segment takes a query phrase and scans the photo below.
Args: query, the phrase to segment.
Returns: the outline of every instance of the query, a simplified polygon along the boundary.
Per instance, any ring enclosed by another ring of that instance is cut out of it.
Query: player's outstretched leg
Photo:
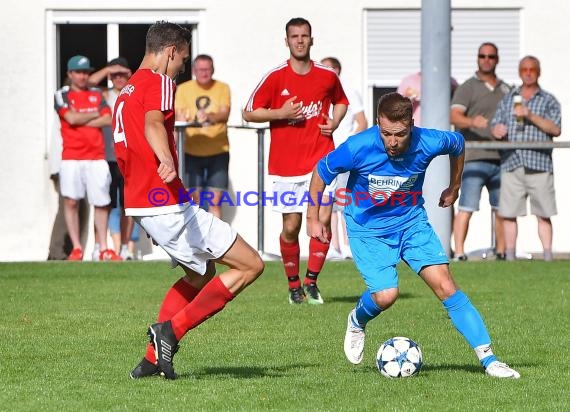
[[[160,323],[170,319],[175,314],[183,308],[194,299],[201,289],[215,274],[215,265],[212,261],[212,265],[208,267],[206,275],[203,276],[196,274],[192,277],[186,276],[181,278],[176,282],[172,286],[165,295],[158,314],[157,323]],[[157,364],[154,348],[152,344],[148,342],[146,353],[140,363],[134,368],[130,374],[131,379],[136,379],[158,375],[160,371]]]
[[[460,290],[456,290],[456,292],[442,302],[455,328],[462,334],[469,344],[474,350],[479,360],[485,369],[487,375],[500,378],[512,378],[517,379],[521,376],[517,371],[498,361],[491,348],[491,340],[482,318],[477,310],[466,295]]]
[[[347,326],[344,341],[344,351],[347,358],[352,364],[360,364],[363,358],[365,339],[365,327],[368,322],[378,316],[382,311],[375,302],[369,290],[363,293],[356,306],[348,315]]]

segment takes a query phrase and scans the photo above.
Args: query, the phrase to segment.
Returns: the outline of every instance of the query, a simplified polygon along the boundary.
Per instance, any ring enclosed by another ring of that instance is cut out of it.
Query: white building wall
[[[162,10],[190,10],[198,13],[197,52],[210,54],[215,58],[216,77],[230,84],[232,91],[232,109],[230,124],[241,124],[240,109],[263,74],[289,56],[284,41],[284,24],[292,17],[303,16],[312,23],[315,43],[311,53],[314,60],[332,54],[343,62],[343,78],[360,89],[365,98],[371,99],[365,71],[363,10],[369,8],[421,8],[421,1],[377,0],[325,0],[277,2],[273,0],[163,1],[159,5],[154,1],[101,0],[69,1],[52,0],[25,2],[11,0],[3,4],[3,12],[0,16],[0,40],[3,44],[4,66],[0,74],[0,121],[2,162],[0,168],[0,261],[43,260],[47,257],[51,228],[56,210],[56,197],[50,181],[46,158],[50,116],[53,111],[51,104],[46,106],[53,92],[48,85],[52,83],[54,56],[44,40],[51,27],[46,27],[51,10],[124,10],[126,16],[130,10],[153,10],[153,16],[160,20],[166,13]],[[570,119],[569,79],[566,72],[570,62],[565,43],[570,36],[570,27],[566,22],[566,16],[570,15],[570,5],[562,0],[551,0],[545,8],[544,3],[530,0],[520,1],[477,1],[452,1],[453,8],[506,8],[521,7],[521,54],[535,54],[542,62],[541,85],[554,93],[562,104],[564,119]],[[230,174],[233,190],[256,190],[257,137],[253,131],[232,130]],[[559,215],[554,218],[554,251],[570,251],[565,232],[570,226],[568,190],[562,177],[569,174],[570,152],[562,149],[554,154]],[[236,229],[253,245],[257,245],[256,208],[243,206],[227,213]],[[474,216],[466,246],[467,251],[489,246],[489,208],[483,207],[482,211]],[[518,249],[527,252],[540,251],[535,218],[525,218],[521,220]],[[266,208],[265,251],[279,253],[278,238],[282,218]],[[301,236],[301,248],[306,252],[308,242],[305,236]],[[270,181],[266,178],[266,189],[270,189]],[[370,100],[365,102],[366,108],[372,105]]]

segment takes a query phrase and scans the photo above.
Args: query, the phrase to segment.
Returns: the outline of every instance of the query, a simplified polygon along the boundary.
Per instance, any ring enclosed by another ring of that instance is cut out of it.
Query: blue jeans
[[[486,187],[489,193],[489,203],[493,209],[497,209],[499,205],[500,189],[500,179],[501,173],[499,161],[490,161],[479,160],[475,161],[470,161],[465,163],[462,179],[462,183],[460,191],[459,205],[458,209],[462,211],[471,212],[479,211],[479,206],[482,188]]]

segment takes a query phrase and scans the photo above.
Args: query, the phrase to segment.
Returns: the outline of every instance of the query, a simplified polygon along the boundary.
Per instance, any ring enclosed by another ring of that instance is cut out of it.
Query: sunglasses
[[[533,67],[529,68],[527,67],[523,67],[519,69],[520,74],[521,73],[528,72],[532,73],[536,73],[539,71],[535,68]]]
[[[480,59],[484,59],[486,58],[494,60],[497,59],[498,56],[495,54],[478,54],[478,58]]]

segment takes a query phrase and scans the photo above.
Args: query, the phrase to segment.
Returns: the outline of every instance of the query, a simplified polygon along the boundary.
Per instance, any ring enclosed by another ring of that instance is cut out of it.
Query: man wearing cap
[[[135,243],[138,239],[139,230],[132,217],[124,215],[124,179],[119,169],[114,151],[114,142],[111,126],[102,128],[104,136],[106,159],[109,165],[111,176],[110,194],[111,200],[109,219],[109,228],[115,251],[125,260],[134,260]],[[132,74],[129,64],[126,58],[119,56],[109,61],[106,66],[90,75],[88,81],[89,85],[94,87],[98,85],[104,80],[110,81],[112,85],[110,88],[104,88],[102,93],[109,107],[114,110],[115,103],[123,87],[127,85],[128,81]],[[93,255],[94,261],[98,253],[97,249]]]
[[[60,188],[64,201],[64,212],[67,229],[73,245],[73,249],[67,260],[83,260],[83,250],[80,242],[78,206],[79,200],[87,196],[89,203],[94,206],[94,219],[96,236],[101,248],[100,260],[120,260],[113,250],[107,250],[107,228],[110,199],[109,188],[111,178],[108,165],[105,159],[104,143],[101,128],[111,124],[111,111],[100,90],[88,87],[88,78],[93,69],[88,58],[77,54],[68,60],[67,67],[67,74],[70,84],[55,92],[54,107],[60,119],[63,145],[60,175]]]

